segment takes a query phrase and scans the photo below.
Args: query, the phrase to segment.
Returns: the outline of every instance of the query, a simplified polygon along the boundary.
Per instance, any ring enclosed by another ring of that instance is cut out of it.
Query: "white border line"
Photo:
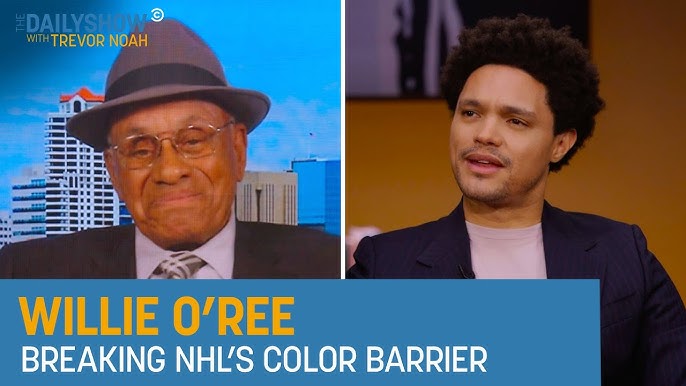
[[[340,66],[340,106],[341,122],[340,126],[341,144],[340,154],[341,162],[341,179],[340,183],[341,189],[340,198],[341,196],[341,203],[340,207],[341,211],[341,233],[341,259],[340,263],[341,271],[341,279],[345,279],[345,271],[347,258],[346,251],[346,240],[347,228],[345,223],[346,211],[345,206],[346,178],[345,176],[346,166],[345,121],[345,56],[345,0],[341,0],[340,23],[341,23],[340,52],[341,65]]]

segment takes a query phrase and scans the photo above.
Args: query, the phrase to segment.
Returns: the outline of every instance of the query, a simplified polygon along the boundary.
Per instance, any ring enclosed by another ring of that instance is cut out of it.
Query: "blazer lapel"
[[[600,260],[592,256],[589,252],[597,244],[594,238],[579,232],[578,228],[574,226],[573,219],[571,215],[545,202],[542,217],[542,224],[543,240],[547,274],[549,279],[580,279],[601,278],[603,269]]]
[[[135,279],[137,276],[135,254],[135,228],[131,226],[131,231],[125,236],[120,244],[116,248],[115,252],[116,260],[121,263],[120,268],[122,277]]]
[[[594,257],[590,252],[596,244],[595,239],[579,232],[574,225],[572,217],[565,212],[552,206],[545,201],[542,217],[542,226],[544,250],[546,262],[547,278],[552,279],[574,278],[583,279],[603,278],[604,268],[600,259]],[[417,263],[429,268],[427,277],[438,278],[474,278],[471,259],[470,243],[464,217],[463,203],[461,201],[457,208],[448,216],[440,220],[439,230],[430,244],[417,258]]]
[[[127,226],[115,227],[111,228],[105,248],[99,245],[93,245],[89,252],[92,263],[92,276],[96,278],[126,278],[135,279],[137,276],[136,271],[135,248],[135,228],[132,224]],[[99,252],[103,255],[95,254]]]
[[[279,250],[280,246],[274,246],[270,241],[270,236],[266,228],[256,232],[256,228],[261,224],[252,223],[248,224],[241,221],[236,221],[236,227],[233,276],[234,279],[249,278],[265,278],[292,277],[294,273],[288,271],[288,266],[279,265]]]
[[[475,278],[472,269],[469,237],[467,231],[464,216],[463,204],[460,202],[456,209],[449,215],[439,220],[438,231],[426,249],[417,257],[417,263],[428,268],[427,277],[436,278]]]

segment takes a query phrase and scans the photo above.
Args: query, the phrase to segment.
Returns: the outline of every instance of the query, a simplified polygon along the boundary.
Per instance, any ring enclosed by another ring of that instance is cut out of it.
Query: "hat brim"
[[[152,102],[158,99],[198,99],[211,101],[233,115],[237,121],[243,123],[247,128],[248,134],[265,118],[270,106],[270,99],[265,95],[256,91],[223,86],[171,85],[162,85],[144,89],[103,103],[74,115],[67,123],[67,132],[98,151],[102,151],[108,146],[107,137],[110,127],[110,117],[113,112],[124,107],[129,107],[136,103],[145,102]]]

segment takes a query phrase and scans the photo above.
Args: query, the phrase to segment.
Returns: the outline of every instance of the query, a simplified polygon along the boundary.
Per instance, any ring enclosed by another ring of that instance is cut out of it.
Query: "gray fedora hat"
[[[147,34],[147,46],[129,46],[122,48],[111,68],[107,79],[104,103],[74,115],[67,123],[67,132],[100,152],[108,146],[107,140],[111,113],[118,109],[131,106],[141,102],[153,102],[158,99],[183,98],[208,100],[218,105],[234,116],[236,120],[246,125],[248,132],[252,131],[265,117],[270,107],[270,100],[265,94],[256,91],[231,87],[226,80],[223,69],[214,52],[197,34],[181,23],[172,19],[165,19],[159,22],[147,22],[141,34]]]

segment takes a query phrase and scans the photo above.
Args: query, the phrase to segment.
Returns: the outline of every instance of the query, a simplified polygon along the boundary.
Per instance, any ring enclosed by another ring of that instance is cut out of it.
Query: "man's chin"
[[[151,226],[161,229],[168,229],[172,230],[176,228],[184,229],[185,228],[202,228],[204,224],[208,221],[207,210],[193,206],[181,206],[161,209],[148,212]]]
[[[181,220],[175,221],[171,218],[165,218],[165,222],[160,222],[153,224],[138,224],[139,230],[157,245],[166,250],[193,250],[200,246],[213,236],[207,229],[207,224],[200,220],[189,220],[185,216],[185,222]]]
[[[464,197],[475,202],[496,206],[503,204],[508,199],[509,195],[506,189],[502,188],[479,186],[480,187],[475,187],[467,185],[459,185],[461,191]]]

